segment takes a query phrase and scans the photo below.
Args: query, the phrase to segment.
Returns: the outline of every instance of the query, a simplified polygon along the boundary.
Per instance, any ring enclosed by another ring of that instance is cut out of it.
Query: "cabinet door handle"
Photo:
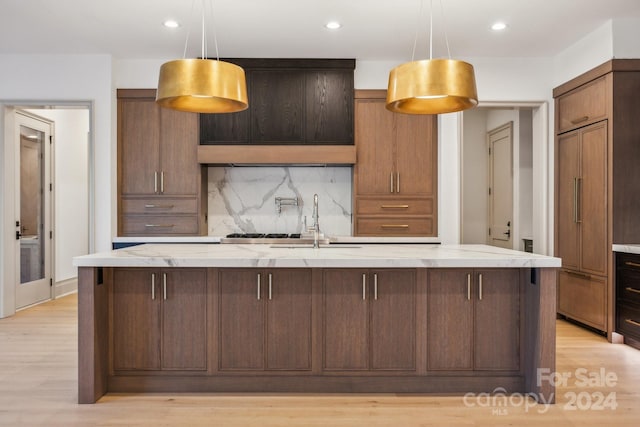
[[[632,261],[627,261],[626,260],[625,265],[633,267],[640,267],[640,263],[630,262]]]
[[[272,275],[270,272],[268,275],[268,296],[269,300],[272,300]]]
[[[587,280],[591,280],[591,275],[583,273],[575,272],[571,271],[563,270],[565,273],[573,276],[581,278]]]
[[[258,301],[261,300],[261,275],[259,272],[257,275],[257,299]]]
[[[381,205],[381,208],[384,209],[408,209],[410,205],[406,204],[398,204],[396,205]]]
[[[573,179],[573,217],[574,223],[578,223],[578,214],[577,209],[578,211],[577,194],[577,179],[575,176]]]
[[[147,209],[171,209],[175,207],[175,205],[171,204],[157,205],[159,204],[145,204],[144,208],[145,207]]]
[[[640,327],[640,322],[635,321],[631,319],[625,319],[625,322],[633,325],[636,326]]]
[[[152,273],[151,276],[151,292],[152,300],[155,300],[155,273]]]
[[[584,116],[574,119],[571,120],[571,123],[575,125],[589,120],[589,116]]]
[[[148,228],[172,228],[176,225],[174,224],[145,224],[145,227]]]
[[[393,193],[394,191],[394,185],[393,180],[394,182],[393,176],[393,172],[391,172],[390,175],[390,193]]]
[[[399,193],[400,193],[400,174],[398,171],[397,175],[396,184],[396,192]]]
[[[467,274],[467,300],[471,301],[471,274]]]
[[[479,274],[479,300],[482,300],[483,298],[483,278],[482,274]]]
[[[633,293],[637,293],[640,294],[640,289],[633,288],[631,287],[626,287],[625,290]]]
[[[407,224],[384,224],[380,227],[384,229],[389,229],[398,228],[405,229],[409,228],[409,225]]]
[[[378,298],[378,288],[377,277],[377,273],[375,273],[374,276],[374,300],[377,300]]]
[[[154,171],[154,193],[158,193],[158,175],[157,171]]]
[[[163,273],[163,300],[167,300],[167,274],[165,273]]]
[[[160,178],[160,193],[164,193],[164,171],[161,171]]]
[[[366,300],[366,274],[363,273],[362,276],[362,299],[365,300]]]

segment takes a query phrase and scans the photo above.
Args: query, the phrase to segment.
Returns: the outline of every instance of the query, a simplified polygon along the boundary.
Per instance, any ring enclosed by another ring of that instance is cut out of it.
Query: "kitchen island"
[[[147,244],[75,258],[74,264],[79,267],[79,403],[92,403],[109,392],[369,392],[460,394],[471,392],[527,393],[543,402],[554,402],[555,390],[549,379],[555,368],[556,269],[560,266],[560,259],[480,245],[359,244],[352,243],[314,248],[291,245]]]

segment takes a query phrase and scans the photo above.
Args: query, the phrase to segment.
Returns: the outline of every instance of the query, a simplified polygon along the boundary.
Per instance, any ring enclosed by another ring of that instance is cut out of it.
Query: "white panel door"
[[[488,132],[487,137],[489,148],[489,166],[488,213],[489,225],[487,239],[487,244],[505,248],[512,249],[513,245],[512,233],[513,227],[513,158],[512,151],[513,139],[512,134],[513,122],[506,124]]]

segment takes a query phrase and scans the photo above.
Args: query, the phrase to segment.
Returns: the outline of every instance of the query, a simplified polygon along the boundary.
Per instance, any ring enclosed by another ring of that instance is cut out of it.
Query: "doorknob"
[[[16,230],[16,240],[20,240],[20,239],[22,235],[20,232],[21,231]]]
[[[509,236],[507,237],[510,237],[510,230],[507,230],[507,231],[502,234]]]

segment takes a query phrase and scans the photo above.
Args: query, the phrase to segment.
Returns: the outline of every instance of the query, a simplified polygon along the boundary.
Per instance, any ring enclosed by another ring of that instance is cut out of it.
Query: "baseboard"
[[[73,293],[77,292],[78,284],[77,277],[72,278],[68,279],[55,283],[54,292],[54,299]]]

